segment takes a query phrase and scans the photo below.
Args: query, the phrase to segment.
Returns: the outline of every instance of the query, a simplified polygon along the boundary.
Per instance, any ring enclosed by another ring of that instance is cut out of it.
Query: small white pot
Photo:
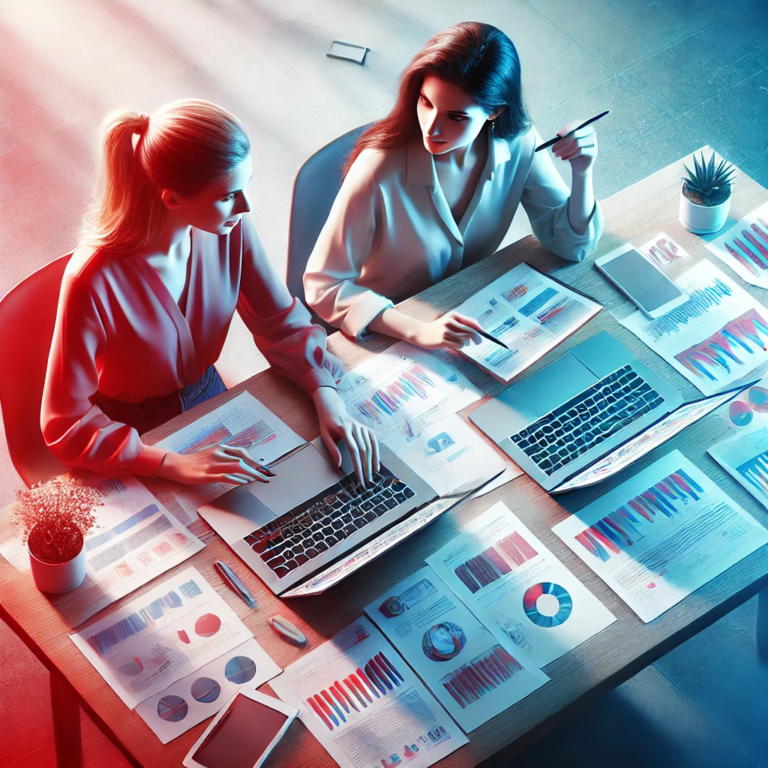
[[[72,559],[64,563],[56,564],[48,563],[37,558],[28,547],[30,559],[31,570],[36,586],[40,591],[52,594],[60,594],[75,590],[83,581],[86,574],[86,554],[84,546],[81,546],[79,553]]]
[[[732,194],[722,203],[715,206],[701,206],[688,199],[683,193],[681,188],[679,210],[679,218],[682,225],[691,232],[701,235],[714,233],[720,231],[727,221]]]

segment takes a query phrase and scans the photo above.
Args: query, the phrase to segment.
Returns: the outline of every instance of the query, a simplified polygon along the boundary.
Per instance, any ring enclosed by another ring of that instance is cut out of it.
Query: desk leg
[[[74,690],[66,679],[56,670],[50,670],[50,687],[53,717],[55,744],[58,768],[82,768],[80,721],[80,711],[79,700]]]
[[[764,662],[768,663],[768,588],[764,588],[758,594],[757,624],[756,631],[757,648],[760,659]]]

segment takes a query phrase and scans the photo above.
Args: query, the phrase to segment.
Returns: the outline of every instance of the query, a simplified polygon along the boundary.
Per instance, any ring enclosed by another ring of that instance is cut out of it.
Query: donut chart
[[[523,607],[526,615],[530,621],[538,626],[549,628],[563,624],[567,620],[571,613],[573,605],[570,594],[560,585],[550,582],[544,582],[532,586],[527,589],[523,597]],[[550,595],[557,600],[558,610],[553,614],[542,612],[538,604],[540,597]]]

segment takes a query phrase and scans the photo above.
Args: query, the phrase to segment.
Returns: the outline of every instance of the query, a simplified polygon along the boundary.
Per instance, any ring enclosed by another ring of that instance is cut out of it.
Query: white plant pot
[[[56,564],[48,563],[37,558],[28,547],[32,575],[36,585],[40,591],[52,594],[60,594],[72,591],[82,583],[86,574],[86,553],[83,545],[78,554],[72,559],[64,563]]]
[[[714,206],[701,206],[688,199],[683,193],[681,188],[679,208],[679,218],[682,225],[691,232],[701,235],[714,233],[720,231],[724,226],[727,220],[731,201],[732,194],[721,204]]]

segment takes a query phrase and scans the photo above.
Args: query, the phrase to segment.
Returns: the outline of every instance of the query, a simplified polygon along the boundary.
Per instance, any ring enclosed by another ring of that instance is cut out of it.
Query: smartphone
[[[285,733],[299,711],[293,706],[244,686],[238,692],[217,715],[186,756],[182,764],[187,768],[257,768],[262,765],[274,747]]]
[[[595,260],[596,267],[618,288],[651,319],[657,318],[686,302],[689,297],[666,275],[655,265],[631,245],[627,244]]]

